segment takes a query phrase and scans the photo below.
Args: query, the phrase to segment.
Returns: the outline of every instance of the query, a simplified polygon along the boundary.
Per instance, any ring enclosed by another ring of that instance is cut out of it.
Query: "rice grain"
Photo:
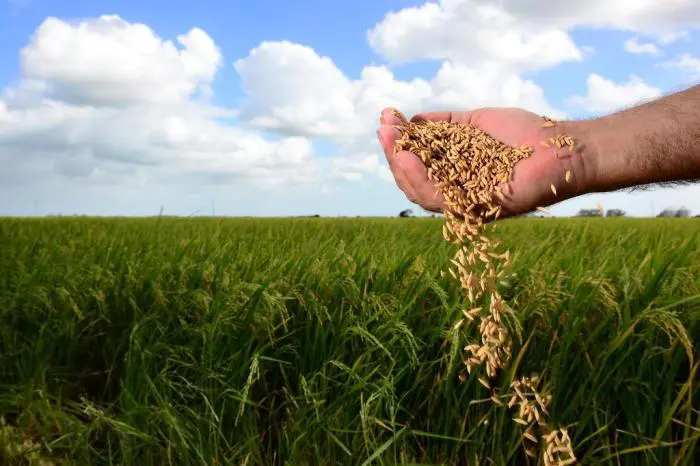
[[[513,311],[506,303],[495,286],[498,278],[502,277],[504,268],[510,264],[510,252],[496,253],[500,242],[492,242],[483,234],[487,223],[498,218],[503,211],[498,201],[504,188],[511,192],[510,182],[515,165],[534,154],[533,148],[527,146],[513,147],[500,142],[475,126],[460,123],[427,121],[409,122],[397,111],[393,111],[403,124],[396,126],[401,135],[395,144],[394,151],[409,151],[417,155],[426,167],[429,177],[445,200],[443,238],[459,246],[451,262],[456,268],[449,267],[448,272],[460,283],[471,309],[463,311],[464,317],[455,324],[455,330],[478,320],[481,342],[464,346],[466,372],[459,372],[459,379],[464,382],[469,374],[481,367],[486,373],[486,377],[480,375],[476,380],[487,389],[491,390],[490,380],[511,361],[513,345],[511,331],[502,318],[503,313],[513,315]],[[523,377],[513,382],[508,408],[518,406],[520,414],[513,421],[527,427],[523,435],[527,441],[538,443],[532,429],[535,424],[541,429],[548,429],[545,416],[552,395],[537,390],[539,376]],[[548,432],[544,437],[546,448],[543,455],[545,465],[566,464],[575,460],[566,429]],[[569,136],[558,135],[540,143],[543,147],[551,148],[557,158],[557,150],[567,145],[571,153],[574,142]],[[543,128],[555,127],[557,123],[544,115]],[[493,392],[489,399],[498,407],[504,404]],[[534,450],[526,448],[526,454],[535,455]],[[549,188],[557,195],[556,187],[552,184]],[[540,211],[550,212],[545,207],[536,207]],[[566,181],[570,181],[571,173],[567,170]]]

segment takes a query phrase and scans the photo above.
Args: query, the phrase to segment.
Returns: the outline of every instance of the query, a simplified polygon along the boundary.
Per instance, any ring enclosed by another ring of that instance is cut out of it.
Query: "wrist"
[[[558,134],[572,137],[574,141],[574,147],[569,158],[571,169],[575,172],[573,191],[572,195],[576,196],[605,191],[605,174],[601,172],[602,147],[604,147],[600,121],[596,119],[591,120],[571,121],[561,121],[556,128]]]
[[[576,146],[571,162],[575,174],[581,178],[580,194],[596,192],[608,192],[636,186],[700,179],[700,154],[697,143],[700,138],[700,86],[696,86],[691,89],[606,116],[585,121],[562,121],[556,129],[557,133],[572,137]]]

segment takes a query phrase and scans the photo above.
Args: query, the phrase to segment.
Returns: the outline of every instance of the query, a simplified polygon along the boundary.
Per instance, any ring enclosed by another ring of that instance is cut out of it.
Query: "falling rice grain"
[[[529,429],[525,431],[523,435],[529,440],[530,440],[535,443],[539,442],[538,441],[537,438],[533,435],[530,429]]]
[[[459,372],[459,378],[463,383],[478,366],[484,368],[488,377],[478,376],[478,382],[491,391],[488,378],[492,378],[511,360],[512,342],[509,331],[500,315],[504,312],[512,313],[509,307],[505,307],[502,299],[495,288],[495,282],[504,274],[493,265],[494,260],[501,260],[504,268],[511,262],[507,251],[501,255],[493,253],[501,242],[490,242],[483,234],[487,223],[500,215],[501,211],[502,192],[514,193],[510,183],[515,165],[533,154],[533,148],[526,146],[513,147],[502,143],[476,127],[460,123],[428,121],[408,122],[398,111],[392,110],[402,124],[395,126],[401,134],[394,147],[395,151],[411,151],[419,157],[427,168],[430,180],[436,185],[435,198],[441,193],[445,203],[443,237],[448,241],[460,246],[453,262],[457,269],[449,268],[449,274],[460,283],[468,300],[473,305],[453,327],[458,330],[467,321],[479,320],[482,344],[467,345],[463,350],[470,356],[463,358],[467,370]],[[552,397],[548,394],[537,398],[538,406],[524,392],[535,392],[535,379],[523,378],[512,386],[516,392],[508,402],[509,409],[519,404],[521,414],[513,420],[519,424],[529,425],[536,420],[544,426],[544,419],[540,419],[540,409],[546,414],[545,406]],[[539,143],[546,148],[552,148],[555,157],[560,157],[555,149],[567,145],[571,153],[574,141],[568,136],[559,135]],[[556,430],[548,444],[570,448],[570,441]],[[555,127],[557,122],[543,115],[543,128]],[[493,392],[490,398],[496,406],[504,403]],[[535,443],[536,438],[529,427],[524,436]],[[489,300],[488,305],[474,307],[481,298]],[[480,274],[469,268],[482,267],[486,270]],[[525,453],[534,457],[535,451],[528,448]],[[546,207],[536,207],[539,211],[550,212]],[[567,171],[566,182],[570,181],[571,173]],[[544,463],[553,452],[549,449]],[[555,186],[551,185],[552,192],[557,195]]]

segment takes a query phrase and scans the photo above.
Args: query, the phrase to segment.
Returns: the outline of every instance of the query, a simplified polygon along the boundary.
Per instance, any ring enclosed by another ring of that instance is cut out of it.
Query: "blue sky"
[[[0,119],[4,105],[7,119],[0,133],[0,215],[68,214],[143,215],[156,214],[162,205],[169,214],[211,213],[212,203],[220,215],[392,215],[412,206],[392,182],[373,132],[380,107],[394,105],[408,113],[436,108],[514,105],[541,112],[558,112],[570,118],[593,117],[700,81],[700,7],[690,0],[679,0],[675,9],[627,0],[594,0],[586,7],[547,0],[541,2],[449,0],[432,4],[423,1],[285,2],[271,0],[187,2],[0,0]],[[569,200],[554,207],[554,215],[567,215],[596,203],[623,208],[633,215],[647,215],[668,205],[684,204],[700,214],[700,190],[695,186],[638,193],[614,193]],[[559,38],[551,48],[533,46],[543,37]],[[521,44],[523,56],[514,56],[504,47]]]
[[[230,65],[234,60],[247,55],[248,51],[264,40],[285,40],[313,46],[319,54],[330,56],[349,77],[357,78],[363,66],[374,61],[380,61],[367,45],[366,32],[393,8],[416,5],[422,2],[381,0],[352,2],[332,2],[317,0],[307,0],[300,2],[282,2],[278,0],[183,2],[156,0],[145,2],[130,1],[24,0],[9,0],[0,12],[1,36],[0,51],[4,59],[0,66],[0,82],[6,82],[18,76],[18,50],[26,44],[29,37],[46,17],[54,16],[68,20],[96,17],[105,14],[117,14],[127,21],[148,24],[163,38],[172,38],[196,26],[206,31],[224,51],[226,63],[217,76],[216,102],[223,105],[235,106],[242,96],[237,75]],[[430,68],[430,65],[422,65],[408,71],[415,74]]]

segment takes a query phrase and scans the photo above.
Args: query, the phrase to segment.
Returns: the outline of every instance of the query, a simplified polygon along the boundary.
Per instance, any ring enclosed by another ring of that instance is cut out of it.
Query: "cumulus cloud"
[[[672,44],[681,40],[687,40],[691,38],[690,34],[687,30],[679,29],[674,30],[670,30],[667,32],[656,34],[656,38],[659,44],[664,45],[668,45]]]
[[[381,181],[388,183],[392,183],[395,182],[394,176],[393,175],[390,169],[387,165],[381,165],[379,169],[379,171],[378,175]]]
[[[222,60],[221,53],[212,39],[202,29],[194,28],[177,38],[178,48],[172,41],[160,39],[146,24],[130,24],[117,16],[105,16],[72,24],[50,16],[43,22],[20,53],[23,75],[28,79],[44,82],[48,94],[65,102],[80,104],[125,106],[135,103],[166,103],[181,102],[197,91],[205,89],[219,68]]]
[[[362,179],[365,174],[373,174],[378,176],[382,175],[379,156],[375,153],[364,153],[346,157],[336,157],[332,159],[330,175],[331,179],[339,179],[347,181],[358,181]]]
[[[478,69],[462,64],[444,62],[432,80],[418,79],[404,81],[397,79],[389,68],[382,66],[368,66],[363,69],[358,80],[352,80],[340,71],[329,57],[319,56],[312,48],[289,42],[265,42],[234,63],[247,96],[239,115],[254,125],[292,135],[329,138],[341,144],[365,150],[369,141],[374,141],[374,132],[381,109],[388,106],[396,107],[408,115],[429,109],[469,109],[482,106],[522,106],[536,112],[561,115],[548,104],[541,88],[532,81],[523,78],[512,72],[505,72],[497,67],[484,66]]]
[[[431,98],[424,102],[424,108],[439,110],[445,109],[454,110],[465,110],[482,107],[521,107],[540,114],[546,114],[556,118],[562,118],[565,114],[561,111],[554,108],[547,101],[543,89],[532,80],[523,78],[515,73],[504,72],[497,68],[485,67],[477,69],[461,64],[455,64],[451,62],[444,62],[431,83],[432,93]]]
[[[662,63],[661,66],[668,68],[673,68],[678,69],[688,74],[691,80],[700,80],[700,58],[694,56],[686,53],[674,60],[672,60]]]
[[[513,15],[530,24],[542,24],[567,30],[576,27],[607,28],[649,34],[669,43],[681,37],[684,33],[684,28],[700,27],[700,4],[695,0],[674,0],[670,3],[661,3],[651,0],[594,0],[587,2],[564,2],[556,0],[504,0],[498,3]],[[462,3],[472,1],[485,4],[491,3],[487,0],[443,0],[442,4]]]
[[[589,46],[576,43],[570,32],[575,28],[609,28],[627,31],[633,38],[622,44],[629,53],[658,54],[661,47],[690,37],[687,31],[700,25],[700,1],[672,0],[672,5],[644,0],[593,0],[588,4],[555,0],[435,0],[389,13],[366,33],[370,48],[390,63],[365,66],[357,76],[347,76],[329,56],[320,55],[312,47],[287,41],[264,41],[234,62],[245,97],[241,107],[233,111],[212,105],[212,83],[225,61],[217,44],[205,31],[195,27],[168,40],[146,25],[126,21],[115,15],[72,22],[50,17],[39,26],[20,53],[21,79],[0,93],[0,163],[14,167],[11,174],[0,172],[4,186],[62,177],[84,186],[114,185],[120,188],[159,185],[171,190],[234,189],[246,183],[273,187],[298,183],[334,190],[322,179],[356,181],[367,179],[394,182],[374,135],[380,109],[393,105],[409,115],[426,110],[465,110],[486,106],[514,106],[563,119],[567,114],[553,106],[533,77],[535,72],[567,62],[580,62],[595,51]],[[569,107],[597,114],[611,111],[659,96],[661,91],[634,75],[626,82],[615,82],[597,74],[589,75],[585,94],[568,99]],[[439,61],[435,75],[401,80],[392,65],[426,60]],[[659,66],[681,69],[694,79],[700,76],[699,58],[686,54]],[[313,139],[329,139],[337,156],[324,158],[314,156]]]
[[[624,42],[624,48],[628,53],[640,55],[641,54],[658,55],[660,52],[659,48],[654,44],[649,42],[645,43],[640,43],[633,39],[629,39]]]
[[[399,81],[388,66],[366,66],[358,79],[350,79],[338,68],[330,57],[320,56],[312,48],[289,42],[264,42],[234,63],[247,96],[240,115],[255,126],[291,135],[326,138],[364,151],[372,139],[378,113],[383,107],[394,106],[409,114],[428,109],[468,109],[486,106],[517,106],[561,118],[567,115],[550,105],[542,89],[531,79],[523,77],[523,72],[550,67],[569,61],[580,61],[592,52],[589,47],[576,45],[568,31],[576,26],[605,27],[636,31],[670,43],[683,35],[678,26],[700,24],[700,10],[692,1],[678,0],[674,13],[651,2],[594,0],[594,7],[567,2],[533,1],[442,0],[390,12],[367,33],[368,42],[375,51],[393,63],[427,60],[442,60],[438,72],[430,78]],[[589,94],[572,98],[570,103],[589,111],[606,111],[657,95],[659,91],[635,78],[621,87],[596,75],[589,78]],[[653,53],[659,50],[655,44],[630,40],[624,46],[632,53]],[[685,12],[681,21],[678,11]]]
[[[129,23],[116,16],[104,16],[73,23],[51,18],[43,22],[20,53],[22,79],[15,87],[5,89],[0,100],[0,161],[22,166],[17,172],[17,179],[26,179],[33,170],[44,177],[48,173],[86,182],[104,182],[105,177],[130,182],[140,177],[163,182],[188,175],[204,183],[240,183],[254,181],[267,185],[311,181],[318,175],[311,140],[298,136],[272,140],[223,121],[233,113],[206,103],[210,83],[221,65],[221,53],[212,39],[203,30],[195,28],[177,38],[177,44],[159,37],[146,25]]]
[[[576,27],[609,28],[648,34],[667,44],[679,39],[687,33],[682,29],[700,26],[700,3],[695,0],[674,0],[671,5],[649,0],[593,0],[589,2],[566,2],[559,0],[504,0],[497,2],[489,0],[441,0],[388,13],[368,34],[369,43],[381,55],[394,62],[404,62],[428,59],[447,59],[467,63],[474,66],[486,63],[514,69],[539,69],[570,61],[582,60],[582,50],[574,42],[568,31]]]
[[[237,60],[234,65],[240,76],[247,99],[241,109],[240,117],[249,120],[253,125],[287,134],[301,135],[309,137],[327,137],[346,144],[351,144],[362,138],[367,139],[376,125],[381,107],[395,105],[409,110],[419,108],[420,103],[431,94],[430,86],[425,80],[397,81],[390,70],[383,66],[370,66],[363,69],[359,80],[351,80],[339,69],[329,57],[319,56],[312,48],[299,44],[283,41],[279,42],[264,42],[252,50],[247,57]]]
[[[636,75],[631,75],[627,82],[618,84],[597,74],[591,74],[587,80],[587,91],[585,95],[572,97],[567,101],[570,105],[581,108],[590,113],[607,113],[625,108],[660,96],[662,91],[646,83]]]
[[[581,60],[582,53],[564,29],[543,21],[535,29],[520,16],[508,10],[507,1],[498,3],[474,0],[443,0],[438,3],[429,2],[417,7],[411,7],[387,14],[384,19],[368,32],[369,43],[379,53],[393,62],[407,62],[425,59],[446,59],[477,67],[483,65],[497,66],[521,70],[543,68],[566,61]]]

